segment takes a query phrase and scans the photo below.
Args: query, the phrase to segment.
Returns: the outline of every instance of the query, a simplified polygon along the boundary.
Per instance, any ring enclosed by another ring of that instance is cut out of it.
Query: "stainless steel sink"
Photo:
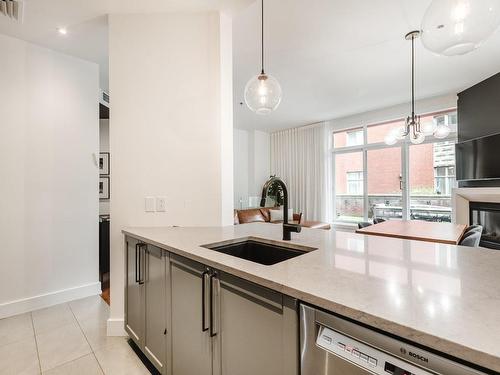
[[[249,237],[240,239],[205,245],[202,245],[202,247],[219,252],[264,265],[273,265],[284,261],[307,253],[317,249],[308,247],[289,244],[285,246],[274,243],[272,241],[264,240],[257,238]]]

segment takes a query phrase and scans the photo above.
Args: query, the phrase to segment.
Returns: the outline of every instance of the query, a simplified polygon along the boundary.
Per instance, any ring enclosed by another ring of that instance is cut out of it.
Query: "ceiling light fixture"
[[[58,33],[62,35],[67,35],[67,29],[63,27],[58,27],[60,28],[57,28]]]
[[[402,140],[408,137],[411,143],[416,144],[420,144],[425,141],[425,136],[433,136],[439,139],[445,138],[450,134],[451,130],[449,126],[445,124],[436,125],[434,121],[421,123],[421,117],[415,114],[415,40],[421,35],[421,31],[412,31],[405,35],[405,39],[411,41],[411,115],[407,117],[405,125],[391,130],[385,137],[385,143],[388,145],[392,145],[397,144],[398,140]]]
[[[411,142],[415,144],[421,144],[425,139],[425,135],[421,132],[420,116],[415,114],[415,45],[415,39],[419,37],[421,31],[413,31],[405,35],[405,40],[411,40],[411,115],[407,117],[406,121],[404,126],[391,130],[385,138],[385,143],[389,145],[394,145],[399,140],[401,140],[409,136]]]
[[[265,115],[270,113],[278,107],[282,98],[282,90],[278,81],[272,76],[265,73],[264,66],[264,0],[261,0],[261,73],[250,79],[246,85],[244,95],[246,105],[253,111],[261,115]]]
[[[460,55],[468,53],[476,49],[497,29],[500,24],[500,0],[434,0],[426,11],[422,23],[422,41],[425,47],[433,52],[447,56]]]

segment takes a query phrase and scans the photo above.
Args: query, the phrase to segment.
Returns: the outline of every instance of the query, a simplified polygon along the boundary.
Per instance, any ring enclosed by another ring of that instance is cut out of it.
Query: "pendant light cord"
[[[261,0],[261,74],[265,74],[264,69],[264,0]]]
[[[411,53],[412,59],[411,72],[412,76],[411,80],[412,90],[412,120],[416,119],[415,118],[415,90],[414,86],[415,78],[414,80],[415,73],[414,64],[415,60],[414,43],[415,37],[413,34],[411,38],[412,46],[412,55]]]

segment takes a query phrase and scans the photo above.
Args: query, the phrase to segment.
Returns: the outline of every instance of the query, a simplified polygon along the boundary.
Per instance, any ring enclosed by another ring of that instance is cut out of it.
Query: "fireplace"
[[[500,250],[500,203],[493,203],[471,202],[469,203],[470,215],[470,224],[473,225],[478,224],[483,226],[483,231],[481,239],[480,246],[488,248]]]

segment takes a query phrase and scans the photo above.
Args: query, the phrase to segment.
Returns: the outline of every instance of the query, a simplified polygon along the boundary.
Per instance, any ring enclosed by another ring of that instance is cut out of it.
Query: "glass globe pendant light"
[[[447,56],[460,55],[465,54],[474,50],[496,30],[500,24],[500,0],[434,0],[426,11],[422,23],[422,42],[426,48],[436,53]]]
[[[246,85],[244,95],[245,103],[250,109],[258,114],[263,115],[269,114],[279,106],[282,98],[282,90],[278,81],[272,76],[265,73],[264,66],[264,0],[261,0],[261,73],[250,79]]]

